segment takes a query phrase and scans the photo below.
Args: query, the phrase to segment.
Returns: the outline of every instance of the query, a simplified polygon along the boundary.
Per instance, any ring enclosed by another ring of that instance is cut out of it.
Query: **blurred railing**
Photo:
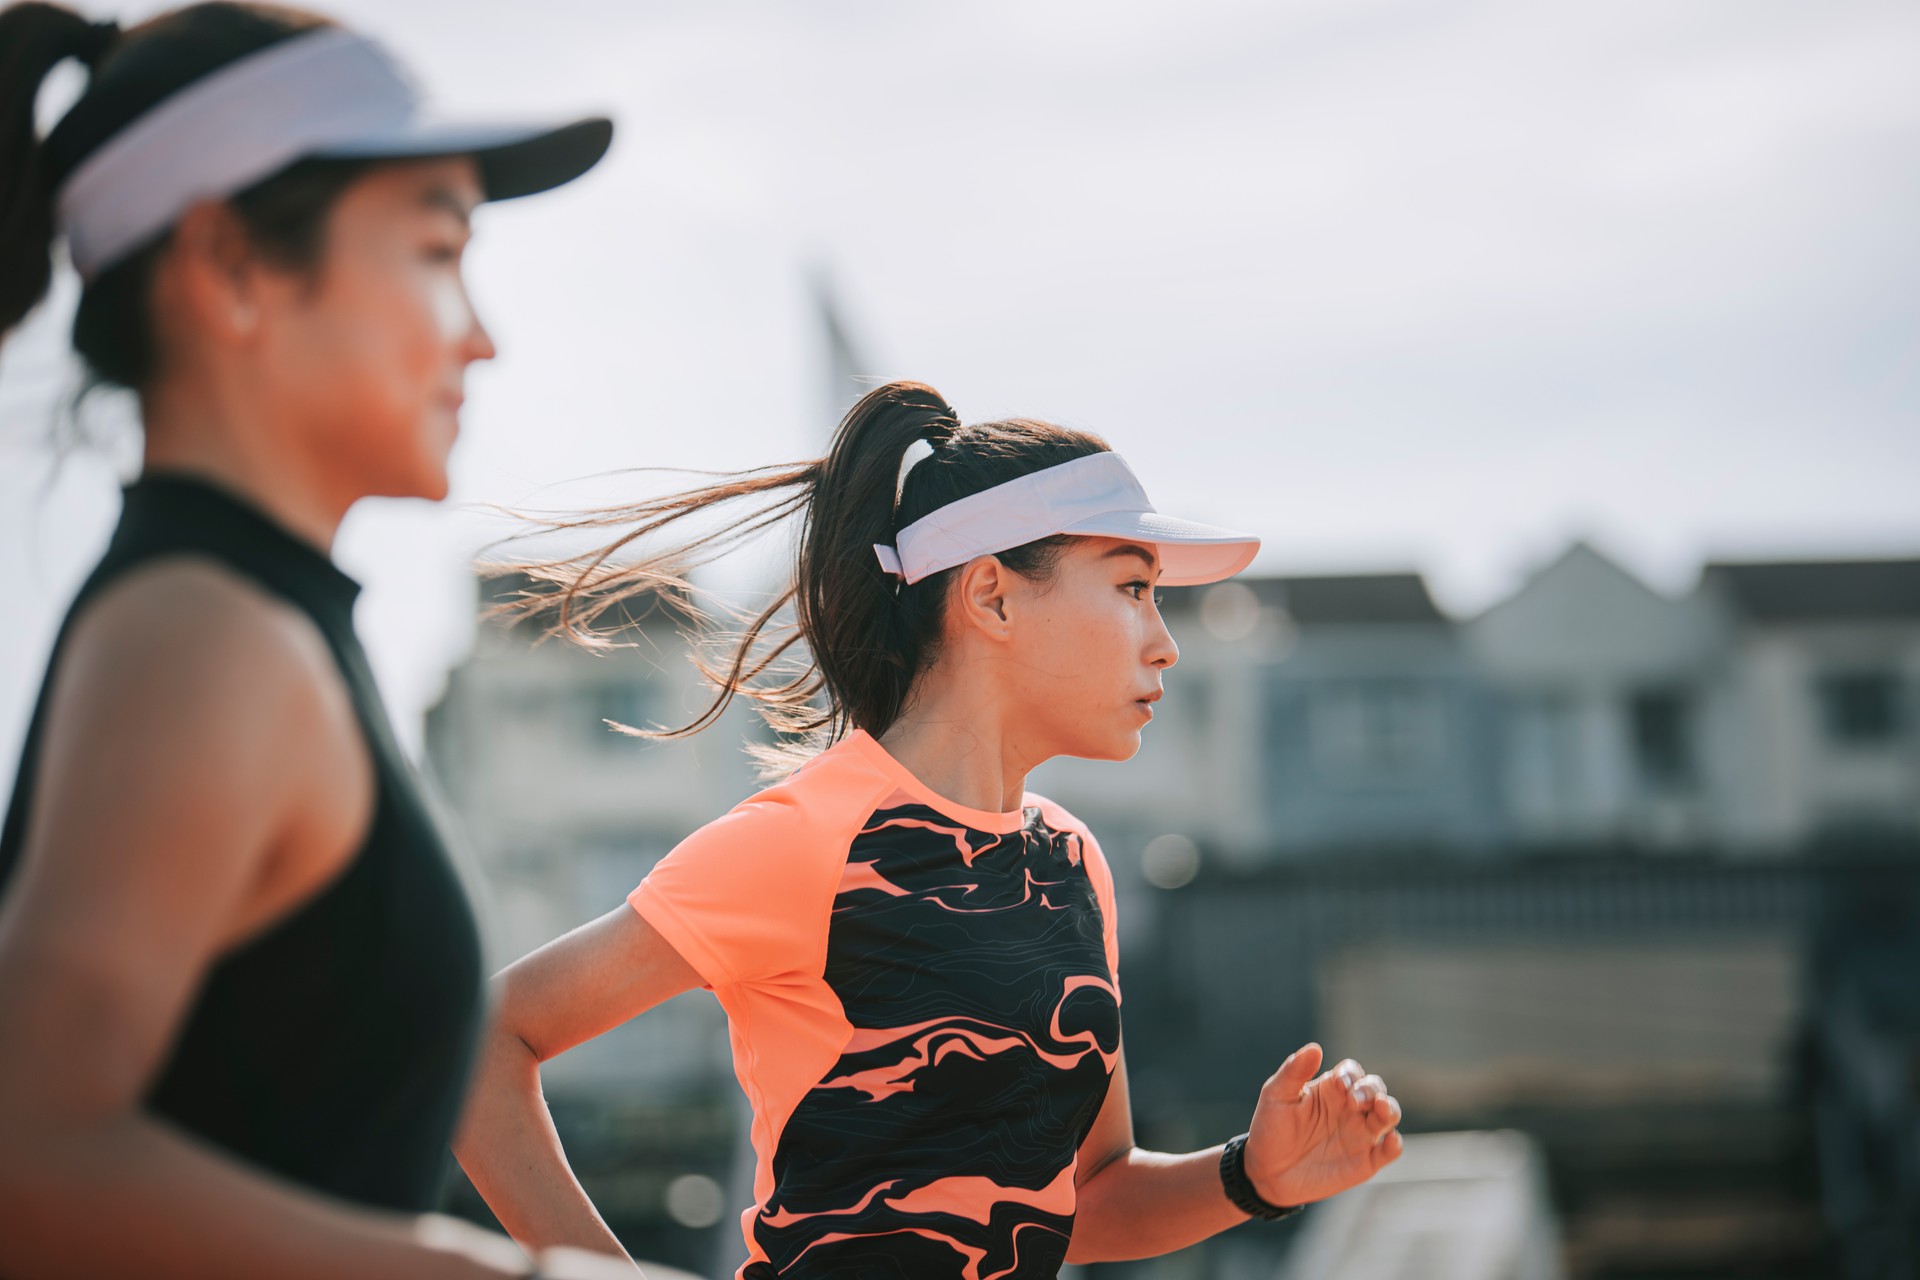
[[[1409,1130],[1512,1128],[1539,1141],[1561,1216],[1569,1274],[1806,1275],[1818,1263],[1841,1275],[1848,1237],[1869,1223],[1880,1254],[1914,1247],[1894,1223],[1920,1219],[1920,1107],[1920,850],[1861,844],[1826,848],[1791,861],[1646,855],[1298,861],[1254,873],[1212,874],[1152,901],[1153,936],[1124,963],[1129,1062],[1144,1141],[1175,1147],[1217,1139],[1242,1129],[1255,1088],[1287,1052],[1310,1037],[1384,1075],[1407,1109]],[[1881,1069],[1864,1072],[1863,1036]]]

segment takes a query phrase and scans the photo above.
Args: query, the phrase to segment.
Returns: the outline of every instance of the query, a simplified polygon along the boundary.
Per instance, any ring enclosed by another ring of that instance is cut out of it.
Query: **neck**
[[[327,554],[350,502],[330,493],[309,468],[298,465],[281,444],[293,433],[279,430],[271,415],[239,408],[227,398],[159,386],[142,394],[141,411],[145,432],[144,471],[184,474],[212,482],[247,501],[295,536]]]
[[[932,791],[963,806],[988,812],[1016,813],[1022,806],[1030,770],[1052,754],[1039,750],[1000,704],[999,691],[991,679],[968,678],[966,673],[936,668],[917,680],[908,707],[878,740],[889,753]],[[979,665],[971,669],[977,678],[985,674]]]

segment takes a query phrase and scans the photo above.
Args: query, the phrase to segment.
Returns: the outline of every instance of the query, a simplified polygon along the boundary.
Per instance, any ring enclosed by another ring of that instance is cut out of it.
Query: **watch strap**
[[[1269,1203],[1258,1194],[1244,1168],[1244,1149],[1249,1135],[1243,1134],[1229,1140],[1222,1151],[1219,1166],[1223,1189],[1227,1197],[1236,1207],[1253,1217],[1265,1220],[1277,1220],[1296,1215],[1304,1209],[1305,1205],[1279,1206]]]

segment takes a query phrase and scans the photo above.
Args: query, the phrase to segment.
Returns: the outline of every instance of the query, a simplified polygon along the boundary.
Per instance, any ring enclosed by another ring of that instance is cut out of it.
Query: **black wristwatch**
[[[1265,1220],[1278,1220],[1300,1213],[1306,1205],[1276,1206],[1266,1201],[1258,1194],[1244,1168],[1244,1150],[1248,1135],[1243,1134],[1233,1138],[1226,1143],[1221,1156],[1219,1166],[1222,1185],[1227,1198],[1238,1208],[1253,1217]]]

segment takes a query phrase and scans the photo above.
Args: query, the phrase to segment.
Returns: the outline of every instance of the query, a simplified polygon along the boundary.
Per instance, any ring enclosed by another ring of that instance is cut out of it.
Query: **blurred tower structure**
[[[808,290],[822,348],[822,425],[830,429],[866,390],[863,380],[870,379],[873,371],[855,340],[831,274],[824,265],[817,265],[808,275]]]

